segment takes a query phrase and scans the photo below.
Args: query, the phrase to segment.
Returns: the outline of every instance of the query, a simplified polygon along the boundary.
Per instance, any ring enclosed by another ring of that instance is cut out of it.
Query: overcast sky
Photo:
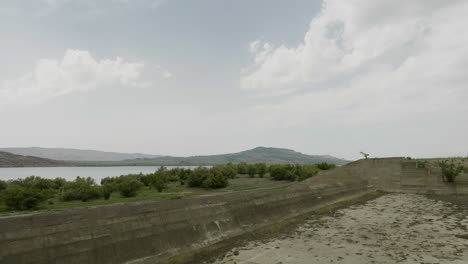
[[[259,146],[287,147],[308,154],[328,154],[343,158],[357,159],[361,150],[376,156],[404,156],[423,157],[468,155],[468,4],[467,0],[378,0],[235,0],[16,0],[0,1],[0,147],[61,147],[173,155],[187,155],[235,152]]]

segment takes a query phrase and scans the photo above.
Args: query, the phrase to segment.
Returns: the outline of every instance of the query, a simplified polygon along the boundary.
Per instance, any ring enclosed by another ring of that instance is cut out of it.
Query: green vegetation
[[[80,200],[84,202],[89,200],[96,199],[100,198],[102,194],[101,189],[102,187],[97,185],[94,180],[95,179],[89,178],[85,178],[77,177],[75,181],[67,182],[63,188],[61,188],[61,192],[60,199],[64,201]]]
[[[125,177],[118,185],[118,189],[120,193],[123,197],[132,197],[136,196],[138,192],[144,185],[142,182],[134,178],[130,177]]]
[[[302,181],[315,175],[318,173],[319,169],[316,165],[271,165],[269,169],[270,173],[270,177],[274,180]]]
[[[255,164],[256,172],[257,173],[258,173],[260,178],[263,178],[267,171],[267,167],[265,163],[257,163]]]
[[[0,181],[0,212],[26,210],[47,209],[52,210],[73,207],[107,204],[118,202],[126,202],[142,200],[154,200],[177,199],[188,196],[213,192],[228,192],[267,189],[284,187],[287,183],[281,182],[275,183],[275,181],[301,181],[317,174],[320,169],[324,170],[334,168],[333,164],[322,163],[317,165],[274,165],[268,166],[264,163],[249,164],[243,162],[236,164],[218,165],[210,168],[200,167],[193,169],[175,168],[168,171],[164,166],[149,174],[133,174],[103,178],[99,184],[92,178],[77,177],[74,181],[67,181],[63,178],[49,179],[33,176],[21,179],[6,181]],[[231,181],[236,182],[235,186],[229,187]]]
[[[451,183],[455,182],[456,177],[462,172],[466,170],[466,169],[461,162],[454,159],[449,159],[451,160],[445,160],[441,161],[440,160],[438,164],[442,171],[442,175],[443,175],[445,181]]]
[[[7,187],[7,182],[6,182],[2,180],[0,180],[0,191],[2,191],[6,189]]]
[[[417,168],[426,168],[428,163],[428,161],[424,160],[426,161],[422,161],[418,160],[416,163]]]
[[[3,199],[8,209],[13,210],[22,210],[37,209],[39,204],[47,199],[47,194],[43,191],[38,189],[32,188],[28,188],[15,187],[10,189],[6,190],[3,196]]]
[[[318,169],[323,170],[329,170],[335,168],[336,166],[335,164],[331,164],[323,162],[322,163],[318,163],[317,166]]]
[[[222,166],[222,172],[224,176],[230,179],[234,179],[237,175],[238,171],[237,167],[231,163],[229,163],[224,166]]]

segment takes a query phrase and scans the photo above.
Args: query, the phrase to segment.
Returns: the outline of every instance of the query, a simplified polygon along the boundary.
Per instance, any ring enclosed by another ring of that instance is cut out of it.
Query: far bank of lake
[[[67,180],[74,180],[77,176],[84,177],[89,177],[94,178],[98,184],[102,178],[118,176],[128,174],[136,174],[141,173],[146,174],[155,172],[161,166],[118,166],[114,167],[32,167],[10,168],[0,168],[0,180],[8,180],[28,177],[33,175],[51,179],[59,177],[64,178]],[[185,168],[196,168],[196,166],[164,166],[169,169],[178,167]]]

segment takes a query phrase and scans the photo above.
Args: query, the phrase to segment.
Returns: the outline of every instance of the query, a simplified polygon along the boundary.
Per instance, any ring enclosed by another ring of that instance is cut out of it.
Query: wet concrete
[[[269,263],[349,263],[353,264],[372,263],[460,263],[468,263],[468,209],[447,202],[431,200],[422,195],[408,194],[389,194],[362,205],[358,205],[336,211],[334,215],[310,218],[293,233],[267,241],[252,241],[239,248],[235,248],[214,263],[235,263],[240,264]]]

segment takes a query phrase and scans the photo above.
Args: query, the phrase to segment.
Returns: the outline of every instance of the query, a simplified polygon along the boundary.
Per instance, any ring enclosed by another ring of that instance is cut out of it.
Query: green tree
[[[13,210],[24,210],[37,209],[39,204],[43,202],[47,199],[47,194],[43,191],[35,188],[25,187],[14,187],[5,191],[3,199],[8,209]]]
[[[318,163],[317,166],[318,169],[323,170],[327,170],[335,168],[336,166],[335,164],[331,164],[324,162],[320,163]]]
[[[267,167],[265,163],[257,163],[255,164],[256,170],[257,174],[258,173],[260,178],[263,178],[265,174],[267,171]]]
[[[209,175],[210,173],[208,169],[203,167],[199,167],[195,169],[194,169],[190,175],[188,177],[187,182],[190,187],[202,187],[205,180]]]
[[[114,185],[110,183],[106,184],[101,186],[101,193],[105,200],[108,200],[115,189]]]
[[[228,186],[228,178],[226,177],[222,174],[222,170],[218,168],[219,169],[212,168],[209,174],[203,182],[203,186],[206,188],[215,188],[213,189],[219,188],[223,188],[227,186]]]
[[[61,198],[63,201],[80,200],[85,202],[91,199],[96,199],[100,198],[102,194],[99,186],[95,183],[94,179],[88,177],[86,178],[78,177],[72,182],[67,182],[64,188]]]
[[[121,181],[118,185],[118,189],[120,193],[123,197],[132,197],[136,196],[139,190],[143,187],[143,183],[133,178],[126,178]]]
[[[300,181],[304,180],[313,176],[317,174],[318,172],[318,168],[314,165],[295,165],[297,166],[296,170],[297,176],[297,180]]]
[[[8,186],[6,181],[0,180],[0,191],[7,189],[7,185]]]
[[[237,168],[231,163],[229,163],[224,166],[223,167],[222,172],[224,176],[228,178],[233,179],[237,176]]]
[[[180,185],[185,185],[186,182],[188,178],[192,171],[191,169],[182,169],[179,175],[179,181]]]
[[[151,178],[153,174],[148,174],[141,176],[139,180],[145,185],[143,186],[150,186],[152,181],[152,179]]]
[[[249,177],[254,178],[256,173],[256,166],[252,164],[250,164],[249,163],[247,172],[249,176]]]
[[[154,174],[153,174],[151,178],[151,184],[158,192],[162,192],[163,190],[167,188],[167,174],[164,172],[158,172]]]
[[[271,179],[276,180],[284,180],[286,173],[286,168],[284,165],[274,164],[275,165],[271,165],[269,169],[270,171],[270,175]]]
[[[247,174],[248,172],[248,164],[245,162],[241,162],[237,164],[237,172],[240,174]]]

